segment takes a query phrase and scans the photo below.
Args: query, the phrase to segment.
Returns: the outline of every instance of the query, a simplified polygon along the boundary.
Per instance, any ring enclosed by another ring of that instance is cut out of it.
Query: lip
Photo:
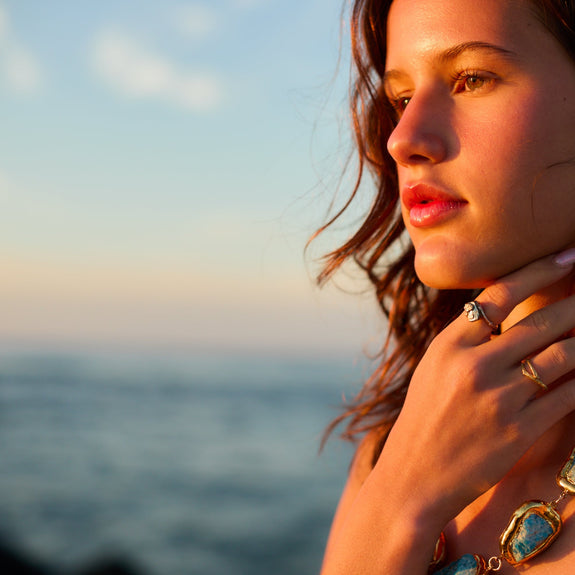
[[[412,185],[407,185],[402,189],[401,200],[403,204],[409,213],[409,219],[412,226],[417,227],[430,227],[438,224],[455,215],[462,208],[468,203],[464,200],[428,184],[419,183]]]

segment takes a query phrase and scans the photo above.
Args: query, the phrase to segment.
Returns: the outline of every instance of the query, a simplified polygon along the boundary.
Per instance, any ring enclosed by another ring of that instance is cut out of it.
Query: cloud
[[[15,91],[21,93],[32,93],[38,91],[42,84],[40,68],[36,60],[32,54],[20,47],[12,45],[5,50],[2,56],[2,68],[3,76],[8,85]]]
[[[0,4],[0,80],[10,89],[19,93],[32,93],[38,91],[42,83],[42,76],[39,63],[32,53],[20,45],[11,32],[8,13],[2,4]]]
[[[202,41],[209,37],[217,28],[217,18],[215,12],[205,4],[197,3],[181,6],[175,11],[174,18],[174,24],[187,38],[196,41]]]
[[[180,69],[166,58],[147,49],[131,37],[113,30],[102,31],[95,41],[92,54],[93,64],[98,75],[112,87],[128,97],[141,99],[148,98],[172,103],[194,112],[202,112],[212,110],[220,106],[223,100],[223,91],[220,81],[212,74],[189,70]]]

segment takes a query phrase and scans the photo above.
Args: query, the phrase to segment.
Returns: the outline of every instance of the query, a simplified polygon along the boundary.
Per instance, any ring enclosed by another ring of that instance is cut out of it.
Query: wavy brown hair
[[[350,104],[357,156],[358,175],[352,193],[344,206],[318,233],[322,232],[337,220],[354,200],[367,172],[373,177],[376,192],[372,205],[361,225],[350,239],[326,256],[318,281],[322,285],[348,260],[353,260],[365,273],[374,287],[378,302],[388,321],[388,334],[379,356],[379,364],[358,395],[344,406],[343,412],[329,425],[326,436],[345,420],[346,425],[341,435],[350,441],[367,432],[374,432],[379,440],[374,455],[375,461],[403,405],[411,377],[431,341],[462,309],[464,303],[477,295],[471,290],[436,290],[426,287],[417,277],[414,267],[414,249],[407,235],[401,215],[395,163],[387,151],[387,141],[395,125],[395,112],[385,97],[382,85],[386,59],[386,23],[392,0],[354,0],[350,15],[354,79],[351,87]],[[524,0],[531,2],[537,16],[575,61],[575,0]]]

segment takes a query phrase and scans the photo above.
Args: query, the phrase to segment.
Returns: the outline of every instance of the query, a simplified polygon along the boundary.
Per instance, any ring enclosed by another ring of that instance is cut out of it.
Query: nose
[[[449,152],[449,113],[442,104],[430,96],[415,94],[408,103],[388,141],[387,145],[388,151],[396,163],[405,167],[421,164],[434,164],[445,160]]]

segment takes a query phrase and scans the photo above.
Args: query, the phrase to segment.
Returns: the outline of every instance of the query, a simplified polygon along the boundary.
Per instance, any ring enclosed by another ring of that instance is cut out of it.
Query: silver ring
[[[526,359],[521,362],[522,374],[523,375],[535,383],[545,391],[548,391],[548,387],[542,380],[529,359]]]
[[[483,319],[486,323],[491,329],[493,333],[499,333],[500,325],[493,322],[487,317],[480,303],[476,301],[465,303],[464,308],[464,312],[466,315],[469,322],[474,322]]]

